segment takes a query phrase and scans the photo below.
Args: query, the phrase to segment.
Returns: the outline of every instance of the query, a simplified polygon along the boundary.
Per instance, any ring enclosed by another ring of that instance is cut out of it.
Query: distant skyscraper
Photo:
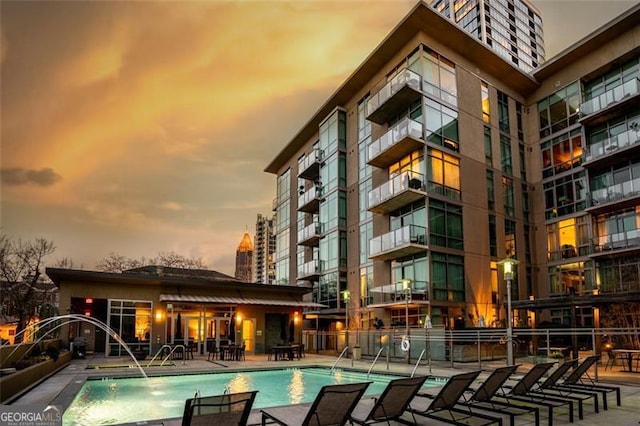
[[[530,72],[545,60],[545,55],[541,14],[529,0],[430,0],[429,4],[441,14],[461,27],[475,38],[488,45],[502,57],[509,61],[524,71]]]
[[[256,230],[254,238],[255,246],[253,259],[254,263],[253,268],[253,281],[258,283],[273,284],[275,281],[275,266],[273,258],[275,251],[274,217],[269,218],[258,213],[256,223]]]
[[[236,260],[235,277],[242,281],[250,282],[252,278],[253,252],[254,247],[249,234],[246,230],[236,252]]]

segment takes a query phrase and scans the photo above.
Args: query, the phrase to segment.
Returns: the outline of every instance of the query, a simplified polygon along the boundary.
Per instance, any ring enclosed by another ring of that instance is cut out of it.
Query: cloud
[[[51,168],[44,168],[37,170],[21,168],[5,168],[1,170],[1,176],[3,184],[15,186],[33,184],[44,187],[51,186],[62,180],[62,177]]]

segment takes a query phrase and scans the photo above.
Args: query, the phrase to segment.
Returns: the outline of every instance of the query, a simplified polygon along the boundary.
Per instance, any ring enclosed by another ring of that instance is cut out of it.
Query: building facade
[[[638,157],[634,122],[637,118],[638,46],[637,7],[584,39],[532,74],[523,71],[521,63],[504,57],[474,33],[461,28],[421,1],[303,126],[265,169],[277,176],[275,281],[313,287],[313,301],[328,307],[306,313],[317,320],[319,329],[370,328],[377,317],[390,326],[422,326],[428,314],[434,326],[465,327],[505,325],[506,286],[498,261],[509,256],[520,261],[511,288],[514,325],[531,327],[542,321],[575,323],[577,315],[597,316],[598,305],[588,302],[576,313],[576,297],[599,297],[604,289],[639,300],[638,263],[639,198],[634,193],[637,165],[628,159]],[[624,128],[628,151],[620,151],[618,164],[603,147]],[[626,196],[607,197],[614,182]],[[602,152],[605,159],[593,158],[594,152]],[[575,242],[563,234],[573,232]],[[555,299],[545,306],[543,299]]]
[[[274,262],[275,246],[274,224],[276,219],[273,216],[269,217],[257,214],[256,227],[254,239],[253,268],[253,282],[271,284],[275,284],[275,266]]]
[[[253,277],[253,259],[254,245],[248,232],[245,232],[241,241],[238,246],[236,251],[235,274],[235,278],[247,282],[251,282]]]
[[[445,17],[455,23],[476,38],[489,46],[499,55],[523,70],[529,72],[545,61],[545,54],[542,19],[540,11],[528,0],[431,0],[430,5]]]

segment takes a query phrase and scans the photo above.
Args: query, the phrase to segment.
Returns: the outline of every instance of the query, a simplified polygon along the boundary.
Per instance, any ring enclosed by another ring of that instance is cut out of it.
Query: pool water
[[[231,393],[255,390],[259,390],[253,408],[258,408],[312,402],[322,386],[331,384],[354,383],[372,381],[365,394],[372,395],[381,394],[388,382],[398,376],[375,374],[367,375],[363,373],[337,370],[333,372],[325,368],[292,368],[292,369],[199,374],[142,378],[131,378],[87,380],[63,416],[63,425],[108,425],[182,417],[186,399],[194,397],[197,391],[202,396],[222,394],[227,388]],[[427,381],[424,386],[440,386],[443,382]]]

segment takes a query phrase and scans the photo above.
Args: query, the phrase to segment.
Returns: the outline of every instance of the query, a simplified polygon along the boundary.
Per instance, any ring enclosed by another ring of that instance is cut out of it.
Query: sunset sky
[[[245,230],[253,234],[257,213],[270,214],[275,191],[275,177],[262,171],[293,135],[415,4],[415,0],[217,1],[91,1],[0,1],[1,179],[1,232],[25,240],[41,237],[54,241],[56,252],[48,260],[50,264],[64,257],[71,259],[75,268],[94,269],[96,263],[113,252],[132,257],[153,257],[163,251],[174,251],[189,257],[202,258],[211,269],[233,275],[236,248]],[[634,1],[581,1],[539,0],[535,2],[543,14],[548,59],[638,2]]]

